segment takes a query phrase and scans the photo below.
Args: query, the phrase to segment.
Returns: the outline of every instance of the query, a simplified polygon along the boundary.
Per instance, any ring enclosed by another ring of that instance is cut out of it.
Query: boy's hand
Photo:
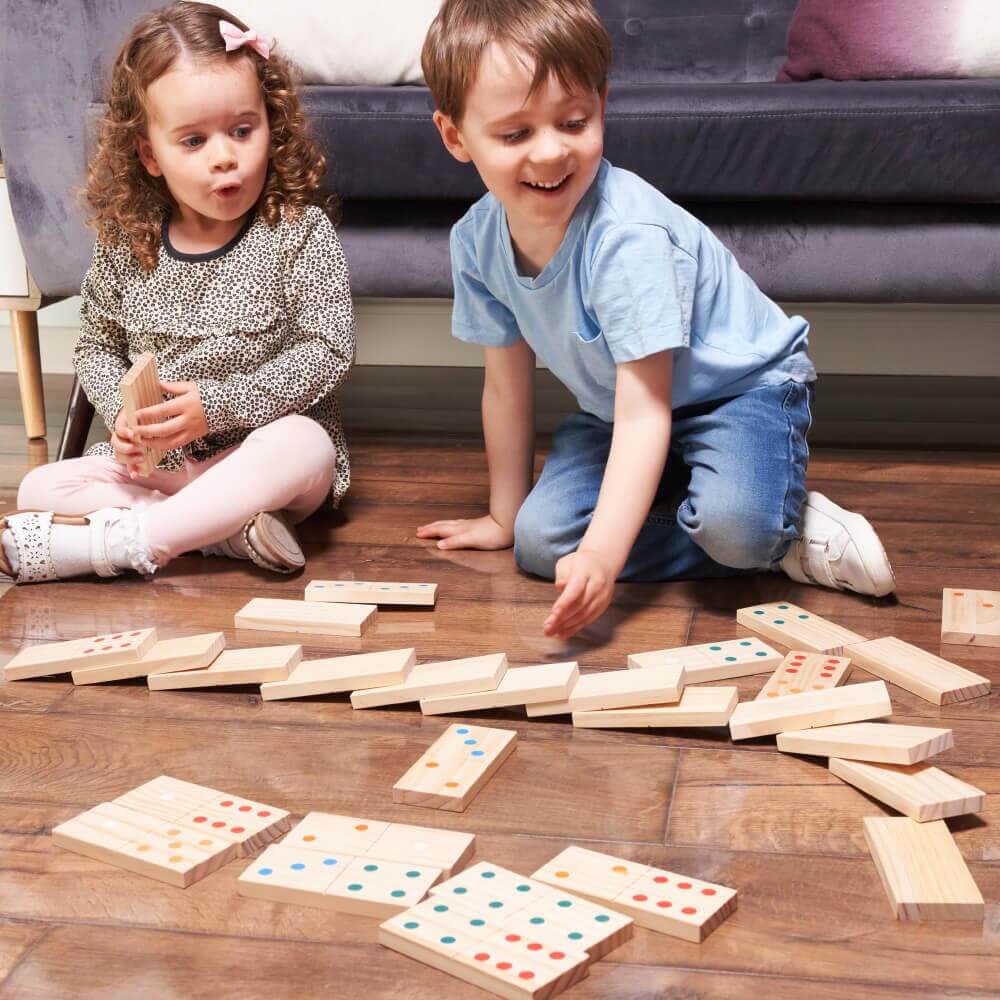
[[[510,548],[514,542],[513,531],[502,526],[490,515],[473,519],[441,520],[418,527],[416,533],[418,538],[440,538],[436,546],[440,549],[471,548],[487,550]]]
[[[200,395],[200,389],[196,381],[170,382],[160,381],[161,391],[174,396],[170,400],[139,410],[136,415],[140,425],[134,433],[143,445],[165,451],[180,448],[208,434],[208,427]]]
[[[555,586],[561,592],[543,626],[544,634],[565,640],[598,618],[609,606],[613,596],[616,574],[607,560],[593,550],[580,549],[561,558],[556,564]]]
[[[139,467],[144,454],[143,448],[135,442],[133,431],[128,426],[124,408],[122,408],[115,420],[110,442],[116,461],[125,466],[130,477],[135,479],[140,473]]]

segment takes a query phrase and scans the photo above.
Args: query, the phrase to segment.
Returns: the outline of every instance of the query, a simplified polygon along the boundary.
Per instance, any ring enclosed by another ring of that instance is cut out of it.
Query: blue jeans
[[[812,387],[788,381],[780,385],[760,388],[736,397],[674,410],[670,454],[651,509],[639,532],[619,579],[653,581],[730,576],[775,567],[797,536],[806,493],[807,445]],[[578,547],[594,513],[609,453],[613,426],[582,411],[566,419],[555,432],[551,451],[539,479],[519,511],[515,524],[515,558],[522,570],[552,579],[557,560]]]

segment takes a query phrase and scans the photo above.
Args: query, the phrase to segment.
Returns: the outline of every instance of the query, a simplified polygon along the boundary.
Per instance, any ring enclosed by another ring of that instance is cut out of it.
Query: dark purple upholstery
[[[796,0],[596,0],[615,42],[607,141],[609,159],[638,172],[710,223],[769,294],[785,300],[1000,302],[1000,178],[994,151],[1000,112],[1000,80],[775,84]],[[160,1],[0,0],[0,135],[17,226],[34,276],[43,292],[53,296],[76,294],[93,242],[71,192],[84,175],[86,122],[100,100],[106,67],[134,19]],[[422,88],[308,87],[304,96],[317,133],[332,161],[331,182],[345,197],[344,238],[358,295],[444,296],[450,294],[447,227],[483,189],[472,167],[462,167],[447,157],[431,124],[429,94]]]

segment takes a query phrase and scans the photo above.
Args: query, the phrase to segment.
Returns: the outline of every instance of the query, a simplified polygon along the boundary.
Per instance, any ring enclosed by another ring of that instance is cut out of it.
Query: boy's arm
[[[665,466],[671,434],[672,351],[664,351],[617,366],[614,421],[610,453],[593,518],[577,550],[562,558],[556,565],[556,587],[562,591],[544,625],[545,634],[565,639],[600,616],[611,602],[613,588],[650,509]]]
[[[482,416],[489,469],[490,495],[490,512],[481,518],[437,521],[417,528],[417,538],[439,538],[438,547],[444,549],[465,548],[498,549],[511,547],[514,539],[514,519],[532,485],[534,450],[534,382],[535,354],[523,340],[510,346],[485,349],[485,380],[482,401]]]

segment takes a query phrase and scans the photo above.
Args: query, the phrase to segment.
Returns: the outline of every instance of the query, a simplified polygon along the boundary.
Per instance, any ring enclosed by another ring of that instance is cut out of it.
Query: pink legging
[[[29,472],[20,485],[17,502],[19,509],[51,511],[69,515],[87,514],[104,507],[130,508],[146,504],[145,533],[154,560],[161,566],[182,553],[225,540],[241,529],[257,512],[283,510],[296,524],[319,508],[329,492],[335,471],[336,449],[325,429],[308,417],[292,414],[253,431],[241,444],[198,463],[187,460],[182,468],[173,472],[155,470],[150,476],[130,479],[125,468],[112,457],[90,456],[40,466]]]

